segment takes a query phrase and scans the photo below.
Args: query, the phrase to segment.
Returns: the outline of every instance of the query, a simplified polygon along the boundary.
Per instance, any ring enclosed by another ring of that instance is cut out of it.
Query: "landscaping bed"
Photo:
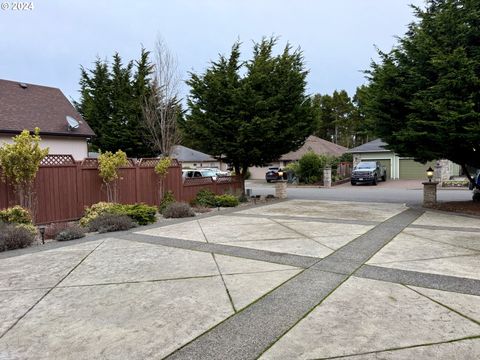
[[[480,216],[480,202],[466,201],[453,201],[451,202],[441,202],[436,204],[428,207],[430,208],[443,211],[453,212],[472,215]]]

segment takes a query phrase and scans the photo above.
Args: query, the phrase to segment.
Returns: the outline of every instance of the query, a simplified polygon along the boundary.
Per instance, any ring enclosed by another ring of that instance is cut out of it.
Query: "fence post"
[[[78,210],[77,216],[80,217],[83,215],[84,207],[85,206],[84,199],[84,191],[83,176],[81,164],[82,163],[78,162],[76,164],[76,184],[77,190],[76,194],[77,212]]]
[[[332,169],[328,167],[325,167],[323,171],[323,175],[324,187],[329,188],[331,187],[332,183],[332,179],[331,172],[332,174]]]
[[[141,164],[137,163],[133,166],[135,166],[135,203],[139,203],[140,201],[140,165]]]

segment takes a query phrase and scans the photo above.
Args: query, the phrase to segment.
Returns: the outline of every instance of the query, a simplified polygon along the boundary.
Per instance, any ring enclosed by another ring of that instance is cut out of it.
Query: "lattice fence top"
[[[56,155],[47,155],[41,162],[41,166],[50,166],[69,165],[75,165],[75,161],[72,155],[54,154]]]
[[[98,162],[97,158],[86,158],[81,162],[81,166],[85,167],[96,168],[98,167]]]
[[[82,168],[83,167],[90,168],[98,168],[98,159],[96,158],[85,158],[81,163]],[[134,159],[129,158],[128,160],[127,158],[127,164],[122,168],[128,168],[135,167],[136,165],[136,160]]]
[[[141,158],[143,159],[139,159],[137,163],[139,167],[155,167],[159,161],[161,159],[157,158]],[[171,165],[172,167],[176,167],[180,166],[180,164],[177,159],[171,159],[172,161]]]
[[[127,164],[121,167],[135,167],[136,163],[136,160],[134,159],[128,158],[127,160]]]
[[[214,181],[212,177],[196,177],[192,178],[185,178],[184,183],[184,185],[190,186],[199,185],[203,185],[212,184]]]
[[[239,179],[235,176],[219,176],[217,179],[217,183],[230,183],[237,182]]]
[[[141,158],[143,159],[139,159],[137,163],[139,167],[155,167],[159,161],[159,159],[157,158]]]

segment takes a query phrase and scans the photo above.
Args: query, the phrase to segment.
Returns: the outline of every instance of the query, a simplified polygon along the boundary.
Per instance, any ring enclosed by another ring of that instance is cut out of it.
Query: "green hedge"
[[[216,206],[221,207],[235,207],[239,205],[239,199],[235,196],[227,194],[223,194],[225,195],[221,195],[215,196],[215,198]]]
[[[157,210],[156,207],[147,205],[142,203],[136,204],[130,204],[126,205],[114,203],[98,202],[100,203],[95,204],[90,207],[85,209],[85,214],[80,221],[80,225],[84,226],[88,226],[90,222],[99,216],[105,214],[126,215],[138,224],[141,225],[146,225],[156,221],[156,214]]]

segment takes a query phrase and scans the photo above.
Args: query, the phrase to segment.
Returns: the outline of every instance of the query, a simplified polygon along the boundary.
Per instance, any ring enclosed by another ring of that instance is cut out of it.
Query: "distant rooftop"
[[[376,139],[374,140],[366,143],[356,147],[348,150],[347,153],[360,153],[379,152],[390,152],[391,150],[385,148],[388,144],[384,142],[380,139]]]
[[[203,162],[216,161],[212,156],[196,150],[181,145],[177,145],[172,148],[172,150],[169,157],[174,158],[181,162]]]
[[[288,153],[281,156],[280,160],[295,161],[299,160],[303,155],[311,151],[317,154],[336,156],[340,156],[347,151],[347,148],[328,141],[315,136],[311,135],[306,140],[304,144],[298,149],[294,151]]]

